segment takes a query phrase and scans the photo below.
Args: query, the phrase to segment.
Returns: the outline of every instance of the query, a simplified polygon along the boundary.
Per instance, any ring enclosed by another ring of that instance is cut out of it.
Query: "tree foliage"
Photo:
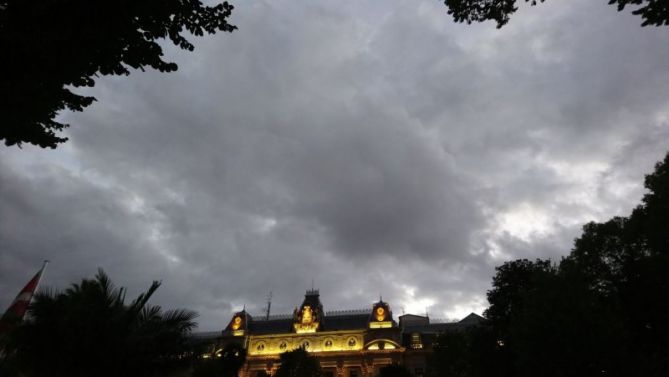
[[[378,377],[413,377],[409,370],[405,367],[401,365],[397,364],[391,364],[385,366],[380,369]]]
[[[318,359],[310,354],[303,348],[298,348],[294,350],[286,352],[280,355],[280,366],[276,372],[275,377],[321,377],[322,373]]]
[[[548,260],[542,260],[538,259],[534,262],[524,259],[504,263],[504,264],[496,268],[497,272],[493,279],[492,286],[494,288],[487,293],[487,297],[490,304],[489,308],[484,312],[485,317],[490,320],[502,341],[509,341],[502,338],[508,333],[508,328],[515,314],[521,310],[523,305],[523,295],[534,288],[536,284],[536,280],[547,274],[554,272],[554,268]]]
[[[502,376],[509,375],[503,362],[505,358],[505,348],[500,347],[497,338],[488,323],[471,327],[458,331],[453,331],[440,334],[433,344],[433,351],[428,360],[427,376],[432,377],[469,377]]]
[[[13,331],[7,348],[12,360],[12,365],[23,376],[69,377],[74,376],[149,376],[160,375],[180,364],[182,357],[187,349],[186,336],[195,325],[196,313],[184,310],[172,310],[164,311],[158,306],[149,306],[148,301],[161,284],[154,281],[148,290],[140,295],[129,304],[125,303],[125,288],[116,288],[104,272],[100,269],[94,279],[85,279],[60,293],[49,292],[37,294],[29,310],[30,318]]]
[[[99,75],[128,75],[130,68],[143,70],[148,67],[164,72],[176,71],[176,63],[164,61],[160,40],[167,39],[182,49],[193,50],[193,46],[186,38],[187,33],[198,36],[219,31],[231,32],[236,28],[226,21],[234,7],[226,2],[206,7],[198,0],[42,0],[38,1],[0,0],[0,51],[3,57],[0,61],[0,91],[3,99],[0,103],[0,138],[7,145],[26,143],[53,148],[67,140],[58,133],[68,126],[55,119],[60,110],[81,111],[96,99],[74,93],[72,87],[92,86]]]
[[[581,277],[588,288],[616,311],[616,318],[624,329],[625,338],[621,350],[625,355],[623,368],[629,373],[644,376],[661,376],[669,369],[669,324],[666,319],[669,312],[669,153],[657,164],[654,172],[645,178],[646,193],[640,205],[636,207],[628,217],[617,217],[603,223],[590,223],[585,226],[583,235],[576,241],[574,249],[561,265],[562,273]]]
[[[574,376],[625,376],[656,377],[665,376],[669,366],[669,256],[669,153],[644,180],[647,193],[628,217],[615,217],[603,223],[587,223],[569,255],[556,264],[546,260],[519,260],[507,262],[497,268],[492,288],[488,293],[489,307],[485,313],[487,318],[484,326],[459,333],[444,334],[438,338],[430,368],[433,376],[546,376],[551,377]]]
[[[511,15],[517,11],[516,3],[522,1],[512,0],[445,0],[444,2],[448,9],[448,14],[452,15],[456,22],[465,22],[469,24],[473,22],[481,22],[491,20],[496,22],[499,29],[508,22]],[[627,6],[633,8],[632,14],[641,16],[643,20],[642,26],[652,25],[656,26],[669,25],[669,7],[665,1],[661,0],[609,0],[609,4],[617,6],[618,11],[623,11]],[[533,6],[540,2],[544,2],[546,0],[524,0]]]

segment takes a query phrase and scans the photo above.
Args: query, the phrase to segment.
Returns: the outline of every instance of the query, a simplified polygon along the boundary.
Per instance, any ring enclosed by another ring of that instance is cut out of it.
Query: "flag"
[[[36,291],[42,276],[49,261],[45,261],[44,265],[19,293],[4,314],[0,320],[0,336],[3,333],[15,324],[23,319],[26,313],[33,296]]]

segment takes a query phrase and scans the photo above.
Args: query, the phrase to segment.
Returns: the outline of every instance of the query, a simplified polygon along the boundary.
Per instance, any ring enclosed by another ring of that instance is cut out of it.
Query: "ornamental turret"
[[[230,332],[234,336],[243,336],[247,333],[249,323],[252,319],[245,309],[241,311],[234,314],[227,327],[225,328],[224,332]]]
[[[369,328],[389,328],[393,326],[392,312],[390,309],[389,304],[385,302],[380,298],[378,302],[373,305],[371,313],[369,319]]]
[[[322,327],[324,314],[322,305],[319,298],[319,291],[313,289],[311,290],[307,290],[304,301],[300,307],[295,309],[293,316],[293,328],[296,333],[313,333],[317,331]]]

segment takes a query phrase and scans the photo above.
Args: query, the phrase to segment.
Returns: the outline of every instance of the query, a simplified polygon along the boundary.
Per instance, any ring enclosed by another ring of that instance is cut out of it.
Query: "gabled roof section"
[[[485,321],[484,317],[474,313],[470,313],[470,314],[458,322],[459,324],[466,325],[476,325],[480,324],[484,321]]]
[[[403,332],[408,333],[414,332],[426,334],[437,334],[445,332],[457,331],[461,331],[471,326],[476,326],[482,324],[485,320],[484,318],[474,313],[470,313],[470,314],[458,322],[442,323],[429,323],[428,317],[421,317],[428,320],[427,321],[415,320],[417,321],[400,322],[403,327]],[[400,317],[402,321],[404,316]],[[413,316],[417,318],[421,316]]]
[[[236,335],[241,335],[248,328],[248,324],[253,320],[245,309],[235,313],[228,324],[224,330],[224,332],[234,332],[238,334]]]
[[[399,317],[400,327],[417,326],[424,326],[429,325],[430,321],[429,322],[429,317],[411,314],[405,314]]]

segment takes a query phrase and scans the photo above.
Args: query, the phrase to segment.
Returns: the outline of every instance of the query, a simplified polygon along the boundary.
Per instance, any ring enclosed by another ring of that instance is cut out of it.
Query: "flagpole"
[[[39,278],[35,288],[34,292],[35,294],[38,290],[40,284],[45,272],[46,268],[50,262],[49,260],[44,260],[42,269],[41,270]],[[33,301],[32,300],[34,296],[34,294],[32,294],[29,303]]]
[[[23,320],[27,312],[27,310],[40,283],[44,272],[49,262],[48,260],[45,260],[43,266],[38,272],[24,287],[19,293],[9,307],[0,318],[0,339],[3,339],[9,329],[15,326],[17,321],[19,322]]]
[[[51,261],[45,258],[44,263],[42,266],[42,270],[39,274],[39,278],[37,281],[37,285],[35,285],[35,291],[36,293],[39,288],[39,285],[42,281],[42,277],[44,277],[44,271],[46,271],[46,266],[48,266]],[[31,303],[33,299],[32,297],[31,297],[30,298]]]

